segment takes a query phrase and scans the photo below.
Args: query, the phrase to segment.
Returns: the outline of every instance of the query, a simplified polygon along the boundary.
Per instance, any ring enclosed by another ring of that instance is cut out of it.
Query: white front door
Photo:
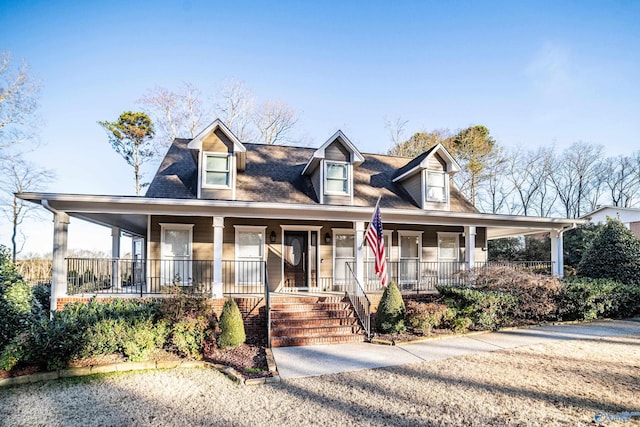
[[[177,285],[181,286],[190,285],[192,281],[191,261],[192,249],[192,231],[193,225],[173,224],[162,225],[161,258],[161,283],[164,285]]]

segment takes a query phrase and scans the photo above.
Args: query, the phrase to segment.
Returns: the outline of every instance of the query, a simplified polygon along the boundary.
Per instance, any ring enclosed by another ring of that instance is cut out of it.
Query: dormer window
[[[446,175],[444,172],[427,171],[426,199],[427,201],[440,202],[447,202],[448,198],[448,195],[446,183],[447,182]]]
[[[230,160],[229,153],[204,153],[204,162],[203,187],[216,188],[230,188]]]
[[[325,192],[328,194],[350,195],[349,189],[350,188],[349,181],[349,165],[345,162],[336,162],[326,161],[325,178]]]

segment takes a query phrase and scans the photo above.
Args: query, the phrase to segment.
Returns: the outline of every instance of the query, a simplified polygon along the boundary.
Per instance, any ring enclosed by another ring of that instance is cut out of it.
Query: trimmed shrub
[[[403,332],[407,329],[404,322],[405,314],[405,305],[400,292],[395,282],[391,282],[384,291],[376,313],[376,328],[379,332],[386,333],[396,333]]]
[[[456,309],[456,320],[453,321],[457,328],[461,328],[461,321],[456,324],[457,318],[467,318],[471,320],[472,324],[467,326],[477,330],[495,330],[510,320],[513,310],[517,303],[517,297],[506,293],[491,291],[483,291],[475,289],[441,285],[436,288],[445,299],[446,305]],[[462,323],[469,323],[465,321]]]
[[[617,219],[608,219],[604,226],[593,239],[590,246],[586,250],[578,266],[577,275],[583,277],[612,279],[627,284],[640,284],[640,240]]]
[[[408,326],[414,331],[427,334],[431,332],[433,328],[438,328],[445,317],[449,309],[446,305],[434,303],[422,303],[414,301],[408,301],[406,305],[406,318]]]
[[[221,332],[217,338],[217,345],[222,349],[229,347],[237,347],[245,342],[246,337],[242,315],[234,299],[230,297],[224,304],[220,318],[219,325]]]
[[[197,318],[185,318],[173,325],[171,333],[171,343],[179,354],[185,357],[196,359],[201,359],[204,347],[204,342],[209,325],[209,321],[202,316]]]
[[[558,298],[558,318],[562,320],[592,320],[601,317],[629,317],[640,314],[640,285],[627,285],[607,279],[573,278],[564,279],[564,283]]]
[[[553,318],[557,311],[557,300],[562,284],[556,277],[517,270],[507,267],[494,267],[487,269],[483,269],[478,272],[476,279],[476,290],[499,292],[512,295],[517,298],[517,303],[513,308],[510,314],[519,323],[537,322]]]

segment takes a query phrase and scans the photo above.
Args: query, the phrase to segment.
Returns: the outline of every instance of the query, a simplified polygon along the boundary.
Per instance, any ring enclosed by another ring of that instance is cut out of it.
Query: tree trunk
[[[140,196],[140,184],[139,163],[139,148],[138,144],[135,144],[134,159],[134,168],[135,178],[136,196]]]
[[[13,202],[13,210],[12,227],[13,225],[12,232],[11,240],[12,246],[12,261],[15,265],[17,258],[17,243],[16,239],[17,235],[18,219],[18,214],[17,199],[14,195]]]

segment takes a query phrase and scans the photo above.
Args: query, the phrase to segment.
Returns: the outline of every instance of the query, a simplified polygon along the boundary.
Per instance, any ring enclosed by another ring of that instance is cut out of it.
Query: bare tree
[[[220,118],[241,141],[251,141],[255,139],[255,132],[253,128],[254,104],[255,104],[253,92],[241,82],[234,79],[230,79],[225,82],[219,95],[220,99],[215,109]]]
[[[546,178],[545,174],[540,171],[544,169],[543,164],[544,149],[539,149],[535,151],[526,151],[514,149],[511,153],[508,169],[509,170],[508,177],[513,186],[519,208],[519,213],[526,216],[532,214],[532,209],[540,190]]]
[[[615,157],[610,157],[605,160],[604,166],[605,184],[608,188],[611,202],[613,206],[622,207],[631,207],[640,185],[640,172],[638,168],[640,164],[631,157],[627,156],[619,156]]]
[[[478,206],[483,212],[498,213],[506,211],[511,213],[513,208],[508,202],[509,198],[513,191],[513,188],[507,179],[509,158],[504,155],[502,148],[498,146],[492,152],[487,160],[487,165],[484,171],[485,178],[483,183],[478,188]]]
[[[280,143],[285,143],[291,141],[288,137],[289,133],[294,127],[298,120],[293,109],[283,102],[277,101],[265,101],[256,112],[254,118],[254,123],[260,134],[259,138],[260,142],[269,145]]]
[[[583,208],[593,205],[594,195],[599,194],[599,178],[603,147],[581,142],[576,142],[563,152],[562,157],[556,160],[551,170],[550,178],[553,183],[558,197],[562,204],[563,210],[567,218],[579,218],[583,212]]]
[[[408,121],[398,117],[392,120],[387,118],[385,120],[385,127],[389,133],[390,139],[392,143],[392,147],[396,147],[402,142],[405,132]]]
[[[25,161],[19,157],[15,157],[8,161],[2,162],[0,180],[2,191],[2,212],[12,225],[11,246],[12,244],[12,258],[14,262],[24,246],[25,241],[25,236],[19,229],[25,219],[32,216],[38,211],[34,211],[37,205],[30,203],[16,197],[16,193],[38,190],[53,180],[54,176],[53,172],[46,169],[40,168],[31,163]]]
[[[37,119],[36,111],[39,105],[38,101],[40,88],[39,83],[31,76],[28,64],[24,61],[19,65],[15,64],[10,52],[0,52],[0,149],[32,139]]]
[[[540,184],[537,191],[537,195],[536,199],[538,208],[537,215],[544,217],[549,216],[554,209],[558,197],[551,179],[551,176],[555,162],[555,151],[553,147],[540,149],[540,164],[537,172],[540,174]]]
[[[158,155],[162,155],[166,149],[170,146],[175,138],[193,138],[201,128],[207,112],[202,99],[202,94],[199,89],[189,82],[184,82],[177,92],[164,87],[157,86],[147,91],[144,96],[137,101],[148,115],[152,117],[156,129],[154,149]]]

